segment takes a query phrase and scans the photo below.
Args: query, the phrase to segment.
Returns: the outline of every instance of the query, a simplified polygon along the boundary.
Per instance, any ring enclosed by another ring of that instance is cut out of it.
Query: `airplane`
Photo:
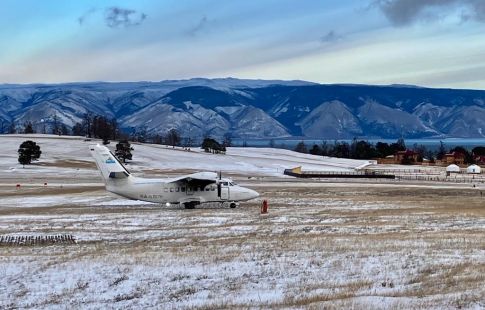
[[[230,208],[234,208],[242,201],[246,201],[259,197],[259,193],[253,190],[235,184],[232,180],[218,176],[213,172],[199,172],[178,177],[165,179],[154,179],[135,177],[126,169],[107,147],[98,144],[96,145],[90,145],[90,150],[104,181],[106,190],[124,197],[131,199],[157,203],[163,203],[169,206],[172,204],[183,204],[186,209],[194,209],[196,205],[210,202],[229,203]]]

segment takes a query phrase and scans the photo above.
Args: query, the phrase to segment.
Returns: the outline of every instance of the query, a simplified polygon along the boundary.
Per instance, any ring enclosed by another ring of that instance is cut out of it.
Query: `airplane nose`
[[[259,193],[253,190],[250,189],[249,188],[248,193],[250,197],[250,199],[252,199],[256,198],[260,196]]]

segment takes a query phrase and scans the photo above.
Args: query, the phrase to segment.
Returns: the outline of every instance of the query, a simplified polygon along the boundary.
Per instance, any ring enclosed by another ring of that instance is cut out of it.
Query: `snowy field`
[[[259,200],[247,202],[235,209],[210,205],[191,210],[127,200],[105,192],[87,150],[86,142],[76,139],[35,138],[44,152],[39,162],[24,169],[16,163],[16,149],[24,137],[0,137],[0,235],[38,235],[73,234],[78,244],[39,246],[0,246],[0,309],[133,308],[169,309],[264,308],[448,309],[485,307],[485,199],[478,190],[464,184],[448,184],[364,183],[332,183],[276,177],[278,170],[299,165],[324,169],[350,169],[363,163],[358,161],[327,159],[270,149],[230,149],[226,156],[167,149],[162,146],[135,145],[134,161],[128,168],[140,175],[160,177],[165,174],[201,169],[226,171],[239,182],[258,191],[270,204],[269,216],[259,215]]]
[[[190,152],[179,148],[174,149],[170,147],[160,145],[134,144],[133,160],[128,163],[127,168],[136,174],[143,175],[145,171],[158,174],[169,173],[176,171],[221,171],[231,174],[239,174],[251,176],[281,176],[284,169],[301,166],[306,170],[339,171],[350,171],[357,167],[367,163],[368,161],[332,158],[302,154],[287,150],[264,148],[229,148],[226,155],[209,154],[198,148],[192,148]],[[53,178],[62,175],[100,180],[96,171],[94,163],[89,153],[88,148],[89,144],[102,143],[98,140],[88,141],[78,137],[63,137],[40,135],[0,135],[1,154],[0,167],[1,177],[38,178],[40,174],[44,176]],[[38,143],[41,147],[42,152],[41,161],[23,169],[17,162],[17,150],[21,142],[30,138]],[[107,146],[114,150],[115,144]]]

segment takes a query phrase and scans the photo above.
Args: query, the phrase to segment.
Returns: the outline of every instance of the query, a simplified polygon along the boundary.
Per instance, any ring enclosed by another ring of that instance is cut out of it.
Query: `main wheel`
[[[185,210],[186,209],[195,209],[195,203],[191,202],[186,202],[188,203],[184,203]]]
[[[236,203],[231,203],[230,206],[230,208],[236,208],[237,204],[236,206]]]

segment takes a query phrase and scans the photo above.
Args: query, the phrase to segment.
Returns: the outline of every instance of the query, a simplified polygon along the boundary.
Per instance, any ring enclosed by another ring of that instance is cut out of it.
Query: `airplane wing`
[[[168,183],[179,182],[185,182],[192,185],[203,186],[205,186],[212,183],[216,183],[217,179],[217,173],[211,172],[198,172],[191,174],[182,176],[174,178],[169,180]]]

